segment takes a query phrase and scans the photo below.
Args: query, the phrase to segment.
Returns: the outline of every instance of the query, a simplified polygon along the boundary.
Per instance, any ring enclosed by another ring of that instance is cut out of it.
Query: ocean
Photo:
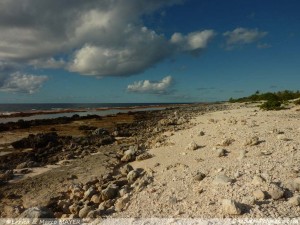
[[[164,108],[170,105],[175,105],[168,103],[40,103],[38,104],[0,104],[0,123],[12,122],[16,122],[20,119],[26,120],[41,119],[47,119],[56,118],[64,116],[72,116],[75,114],[81,116],[92,115],[90,114],[104,116],[114,114],[121,112],[136,111],[152,110],[156,110]],[[11,117],[5,117],[20,112],[30,114],[28,115],[17,116]],[[60,112],[65,110],[69,111],[67,112]],[[70,111],[74,110],[74,112],[70,112]]]

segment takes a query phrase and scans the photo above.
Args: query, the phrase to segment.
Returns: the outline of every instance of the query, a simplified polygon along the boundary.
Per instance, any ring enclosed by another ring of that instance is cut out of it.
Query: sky
[[[263,92],[285,90],[298,90],[300,85],[300,0],[112,0],[0,0],[0,103],[113,103],[206,102],[221,101],[249,95],[258,90]]]

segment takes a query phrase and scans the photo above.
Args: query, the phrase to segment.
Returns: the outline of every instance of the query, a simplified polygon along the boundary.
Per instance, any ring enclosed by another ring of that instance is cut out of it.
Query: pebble
[[[247,146],[252,146],[260,144],[259,143],[259,138],[256,136],[252,136],[254,137],[251,137],[247,139],[246,140],[244,145]]]
[[[220,174],[216,176],[213,182],[213,183],[218,185],[219,184],[223,184],[223,185],[232,183],[233,182],[231,178],[230,178],[224,174]]]
[[[284,134],[280,134],[278,135],[277,136],[278,141],[279,140],[288,141],[289,140]]]
[[[262,184],[263,184],[264,180],[265,181],[261,176],[257,175],[256,174],[253,178],[252,182],[250,182],[254,185],[258,186]]]
[[[271,184],[268,190],[268,194],[270,195],[273,200],[277,200],[283,197],[284,193],[284,191],[278,186],[274,184]]]
[[[194,141],[192,142],[188,145],[186,149],[189,150],[197,150],[199,147]]]
[[[265,199],[265,195],[263,191],[259,190],[255,190],[253,193],[254,198],[257,200],[264,200]]]
[[[139,173],[135,170],[133,170],[129,172],[127,176],[127,179],[129,183],[134,183],[135,180],[139,177]]]
[[[221,157],[226,156],[226,150],[224,149],[216,149],[217,155],[219,157]]]
[[[197,181],[201,181],[207,176],[205,174],[201,172],[196,172],[198,173],[194,176],[194,180]]]
[[[288,203],[294,206],[299,206],[300,204],[300,196],[298,195],[296,195],[294,196],[288,200]]]
[[[236,201],[229,199],[223,199],[222,201],[222,205],[223,211],[225,214],[234,215],[240,215],[242,212],[240,208],[238,207],[238,203]]]

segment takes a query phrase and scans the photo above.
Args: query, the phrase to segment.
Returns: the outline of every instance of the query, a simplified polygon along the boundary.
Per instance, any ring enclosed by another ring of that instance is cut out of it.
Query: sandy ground
[[[199,116],[193,120],[194,126],[187,130],[165,133],[168,137],[166,147],[155,148],[148,151],[155,157],[142,161],[136,161],[131,163],[134,168],[142,168],[153,173],[154,182],[142,191],[132,196],[129,207],[124,211],[114,214],[114,217],[166,217],[215,218],[232,217],[263,218],[270,217],[274,218],[283,217],[300,217],[300,207],[291,205],[287,200],[298,193],[290,193],[286,188],[288,182],[299,176],[300,164],[300,114],[299,107],[278,111],[261,111],[255,105],[239,108],[237,103],[235,109],[210,113]],[[254,200],[253,191],[260,190],[267,193],[272,182],[286,191],[284,197],[278,200],[267,197],[263,200]],[[237,201],[242,209],[242,215],[234,216],[224,214],[221,203],[222,199],[231,199]],[[229,184],[217,184],[214,180],[219,174],[224,174],[234,181]],[[253,146],[245,145],[246,140],[256,135],[259,139],[258,144]],[[207,176],[201,181],[193,179],[198,171],[203,173]],[[187,146],[193,141],[200,147],[196,150],[188,150]],[[225,156],[219,157],[216,148],[222,148],[226,150]],[[256,176],[262,177],[262,183],[253,182]],[[205,133],[199,135],[201,131]]]

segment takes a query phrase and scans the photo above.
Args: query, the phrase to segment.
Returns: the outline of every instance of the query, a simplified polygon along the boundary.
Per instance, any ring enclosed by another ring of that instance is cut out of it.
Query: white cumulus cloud
[[[10,92],[27,93],[32,94],[39,90],[44,82],[49,78],[46,76],[39,76],[28,74],[23,74],[19,72],[17,72],[7,75],[0,75],[0,91]]]
[[[139,81],[135,81],[134,83],[127,86],[127,91],[132,92],[144,93],[157,94],[164,94],[168,92],[170,87],[171,87],[173,80],[174,79],[170,76],[166,76],[166,77],[161,80],[162,81],[156,81],[158,82],[147,80]]]
[[[154,30],[146,27],[143,21],[143,17],[151,14],[162,8],[182,3],[184,0],[132,0],[128,1],[120,0],[72,0],[72,4],[67,0],[45,0],[41,1],[31,0],[2,0],[0,4],[0,63],[18,64],[22,67],[44,68],[53,69],[60,68],[83,75],[99,77],[112,76],[128,76],[140,73],[160,62],[177,54],[198,52],[207,47],[208,42],[213,36],[213,30],[196,31],[184,35],[180,33],[174,34],[170,40],[162,33],[158,33]]]
[[[228,31],[222,34],[226,37],[226,44],[228,48],[232,48],[236,45],[240,45],[253,43],[256,42],[264,37],[268,34],[268,32],[257,30],[259,29],[251,29],[239,27],[240,28],[237,28],[232,31]]]

